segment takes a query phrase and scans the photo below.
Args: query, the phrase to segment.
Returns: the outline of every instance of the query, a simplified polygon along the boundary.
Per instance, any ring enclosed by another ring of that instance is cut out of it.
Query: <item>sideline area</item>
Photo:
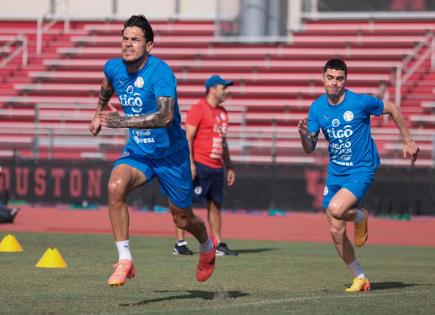
[[[289,212],[284,216],[269,216],[266,212],[242,213],[224,212],[223,217],[223,235],[228,239],[291,241],[326,243],[330,242],[326,218],[322,213]],[[69,233],[112,234],[106,208],[102,207],[95,210],[78,210],[74,209],[22,206],[13,224],[0,224],[0,232],[34,232]],[[435,217],[413,217],[408,221],[401,221],[379,218],[371,216],[369,220],[369,239],[368,244],[414,246],[430,246],[435,247]],[[162,213],[139,211],[130,211],[130,236],[136,236],[141,235],[175,237],[175,230],[170,213]],[[206,210],[194,210],[200,216],[205,220]],[[349,233],[353,233],[353,224],[348,224]]]

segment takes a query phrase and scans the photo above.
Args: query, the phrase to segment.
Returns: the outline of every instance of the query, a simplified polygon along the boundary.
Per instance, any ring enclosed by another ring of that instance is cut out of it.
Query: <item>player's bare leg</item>
[[[356,208],[355,205],[357,202],[357,200],[353,193],[346,189],[347,188],[342,188],[336,193],[330,202],[328,209],[331,215],[335,218],[339,220],[343,220],[349,222],[354,222],[355,226],[354,233],[354,242],[355,246],[359,247],[363,247],[368,237],[368,211],[363,208]]]
[[[134,189],[146,183],[146,178],[144,174],[138,170],[125,164],[121,164],[113,170],[108,183],[108,205],[109,215],[111,222],[114,237],[116,241],[128,240],[129,236],[129,215],[126,200],[129,193]]]
[[[169,201],[169,207],[171,211],[174,223],[179,229],[185,230],[189,232],[201,243],[205,243],[208,239],[207,230],[205,225],[202,219],[194,214],[191,207],[187,208],[180,208],[175,205]]]
[[[129,241],[129,215],[126,200],[127,196],[133,189],[146,183],[146,177],[138,170],[127,165],[121,164],[113,170],[109,180],[108,189],[108,196],[109,202],[108,206],[110,221],[111,219],[112,229],[119,256],[118,262],[114,266],[114,271],[107,282],[111,286],[122,286],[125,282],[126,278],[131,278],[135,276],[135,269],[130,252]]]
[[[213,236],[208,237],[206,227],[202,219],[194,214],[191,208],[180,208],[169,202],[170,207],[174,222],[178,228],[188,231],[200,242],[200,255],[196,275],[198,281],[203,282],[207,280],[212,274],[215,268],[215,259],[217,242],[215,237]]]
[[[336,193],[329,203],[328,208],[329,212],[331,216],[338,220],[341,220],[349,222],[353,222],[356,216],[355,204],[358,202],[354,194],[346,188],[342,188]]]
[[[346,222],[353,221],[357,218],[357,211],[353,205],[355,205],[357,201],[354,195],[348,189],[340,189],[334,196],[330,203],[326,213],[328,220],[330,233],[337,251],[339,255],[348,267],[354,277],[352,286],[345,290],[350,293],[370,290],[370,284],[363,271],[359,263],[356,259],[354,249],[346,233]]]
[[[337,252],[342,259],[347,265],[351,263],[355,260],[355,256],[354,249],[350,241],[347,236],[346,229],[346,222],[342,220],[339,220],[333,217],[327,208],[326,213],[328,220],[330,233]]]

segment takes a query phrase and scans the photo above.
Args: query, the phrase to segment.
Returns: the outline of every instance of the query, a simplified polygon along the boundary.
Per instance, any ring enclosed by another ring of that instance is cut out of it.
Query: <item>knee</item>
[[[188,215],[184,215],[176,214],[177,215],[173,215],[173,220],[176,226],[181,229],[185,230],[190,226],[192,218],[191,219]]]
[[[114,180],[110,180],[108,186],[108,195],[109,203],[113,203],[120,202],[124,199],[125,191],[125,186],[122,180],[120,179],[116,179]]]
[[[338,203],[334,202],[331,201],[328,206],[328,210],[331,216],[335,219],[339,220],[343,220],[343,210],[342,208]]]

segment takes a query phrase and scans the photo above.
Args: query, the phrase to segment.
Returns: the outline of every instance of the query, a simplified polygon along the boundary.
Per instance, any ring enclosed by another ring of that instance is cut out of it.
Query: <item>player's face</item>
[[[218,102],[218,103],[222,103],[225,99],[228,93],[228,87],[220,84],[219,84],[214,87],[213,88],[214,97],[215,97]]]
[[[139,61],[143,59],[151,50],[153,46],[153,42],[146,42],[145,38],[144,33],[139,27],[134,26],[125,28],[124,32],[123,32],[121,48],[122,48],[121,55],[123,60],[128,63],[134,63]]]
[[[340,70],[332,69],[328,68],[323,74],[323,78],[322,79],[326,93],[330,96],[337,97],[342,95],[345,89],[346,83],[346,75],[344,71],[345,70]]]

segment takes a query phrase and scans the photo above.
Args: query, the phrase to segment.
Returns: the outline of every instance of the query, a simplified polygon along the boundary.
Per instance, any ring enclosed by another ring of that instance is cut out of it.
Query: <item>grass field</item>
[[[346,295],[343,290],[352,281],[349,272],[339,260],[332,245],[318,244],[260,241],[230,241],[231,247],[240,251],[239,257],[217,257],[217,270],[209,281],[201,284],[195,281],[195,269],[198,257],[173,256],[170,251],[174,240],[167,238],[143,237],[132,238],[132,247],[138,276],[120,288],[110,288],[106,284],[116,252],[110,235],[84,235],[17,233],[15,235],[25,250],[21,253],[0,253],[0,314],[266,314],[433,314],[435,307],[435,249],[426,247],[368,246],[358,251],[362,265],[372,282],[372,292]],[[67,269],[42,269],[33,267],[49,246],[57,247],[69,265]],[[190,239],[190,247],[196,251],[197,245]]]

